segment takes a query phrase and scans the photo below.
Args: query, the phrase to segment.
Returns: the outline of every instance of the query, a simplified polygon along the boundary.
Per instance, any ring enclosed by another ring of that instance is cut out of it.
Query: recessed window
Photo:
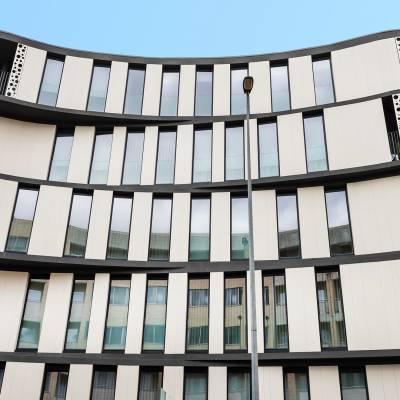
[[[244,137],[243,126],[227,126],[225,132],[225,180],[233,180],[244,179]]]
[[[138,396],[138,400],[159,400],[161,397],[161,390],[163,377],[163,373],[161,369],[153,368],[149,369],[141,368],[140,371],[139,385]]]
[[[3,380],[5,367],[4,365],[0,365],[0,391],[1,393],[1,389]]]
[[[184,400],[207,400],[208,384],[208,374],[207,369],[202,370],[191,371],[185,372],[185,379],[184,386],[185,390],[184,395]]]
[[[250,374],[251,373],[233,369],[229,369],[228,372],[228,400],[248,400],[251,398],[250,393],[251,383]]]
[[[177,116],[178,101],[179,81],[179,68],[175,69],[164,69],[162,77],[162,86],[161,97],[160,114],[162,116]]]
[[[202,182],[210,182],[212,175],[212,128],[206,128],[204,129],[195,129],[194,134],[194,145],[193,168],[193,183]]]
[[[210,198],[192,198],[191,205],[191,218],[190,229],[189,252],[189,258],[191,261],[196,260],[209,260],[210,250]]]
[[[248,259],[249,255],[249,231],[248,208],[248,201],[247,197],[232,197],[231,202],[231,260],[239,260]]]
[[[284,396],[285,400],[299,400],[297,399],[305,400],[309,400],[309,390],[308,375],[307,370],[297,369],[299,370],[292,370],[284,371]]]
[[[112,369],[100,368],[95,367],[93,374],[91,400],[114,400],[116,383],[116,370]]]
[[[344,400],[368,400],[368,393],[366,379],[365,368],[340,368],[340,382],[342,398]]]
[[[170,184],[174,183],[175,163],[176,139],[176,130],[170,131],[160,131],[158,141],[157,167],[156,172],[156,184]]]
[[[110,71],[110,67],[105,65],[94,65],[92,75],[91,85],[90,89],[88,102],[87,109],[88,111],[103,112],[105,111],[106,100],[109,80]]]
[[[246,114],[246,96],[243,89],[243,80],[248,74],[247,67],[231,67],[231,114],[234,115],[242,114]]]
[[[126,89],[124,109],[124,113],[127,114],[140,115],[142,112],[143,95],[144,91],[145,70],[144,68],[130,67],[128,71],[127,85]]]
[[[26,253],[28,248],[32,227],[35,210],[37,201],[38,191],[34,189],[19,189],[18,191],[16,203],[7,241],[6,250],[14,252]]]
[[[260,177],[270,177],[279,175],[279,160],[278,151],[277,128],[277,122],[264,122],[258,124],[258,131],[259,153],[259,171]]]
[[[288,67],[287,62],[283,62],[285,63],[272,64],[270,69],[271,79],[272,110],[274,112],[285,111],[291,109],[290,100],[289,84],[288,71]]]
[[[109,165],[113,136],[113,134],[107,131],[98,131],[95,136],[95,140],[94,149],[92,160],[90,177],[89,184],[106,184],[108,177]]]
[[[66,129],[58,129],[57,131],[51,164],[49,176],[49,180],[56,181],[65,182],[67,178],[72,148],[74,138],[74,134],[72,130]]]
[[[124,185],[129,184],[140,184],[142,165],[143,152],[144,144],[144,132],[128,132],[126,145],[124,165],[123,178],[122,182]]]
[[[326,56],[328,57],[317,58],[313,60],[313,67],[314,81],[316,104],[318,105],[330,103],[334,102],[335,99],[332,76],[330,56]]]
[[[56,105],[64,64],[64,60],[51,57],[47,57],[46,63],[38,98],[38,103],[43,105],[52,106]]]
[[[313,116],[307,116],[303,118],[307,161],[307,171],[310,172],[323,171],[328,170],[325,138],[323,115],[315,115]]]
[[[68,375],[69,375],[67,370],[57,370],[53,368],[47,368],[45,374],[42,397],[40,398],[43,400],[65,400],[66,396],[68,380]]]
[[[209,69],[201,69],[200,70],[198,66],[196,73],[195,104],[195,116],[212,116],[212,106],[213,84],[213,74],[212,67]]]

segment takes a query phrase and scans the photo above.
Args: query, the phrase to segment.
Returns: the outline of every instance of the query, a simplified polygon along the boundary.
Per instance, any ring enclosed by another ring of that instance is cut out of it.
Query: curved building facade
[[[166,395],[167,400],[246,400],[250,397],[248,226],[245,151],[250,146],[252,172],[256,277],[257,341],[261,400],[400,400],[400,31],[389,31],[331,45],[282,53],[233,58],[171,59],[142,58],[92,53],[56,47],[5,33],[0,34],[0,400],[155,400]],[[248,73],[255,78],[250,98],[250,143],[246,143],[245,120],[246,101],[241,82]]]

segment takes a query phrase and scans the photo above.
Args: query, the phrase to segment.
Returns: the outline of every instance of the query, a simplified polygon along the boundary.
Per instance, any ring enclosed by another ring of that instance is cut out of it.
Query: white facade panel
[[[146,67],[145,79],[142,112],[143,115],[155,116],[159,115],[160,100],[161,92],[162,70],[162,65],[154,64],[147,64]]]
[[[141,185],[153,185],[155,180],[156,162],[157,157],[158,137],[158,128],[155,126],[149,126],[145,128],[145,136],[143,152],[143,156],[141,176]]]
[[[191,202],[191,197],[190,193],[174,193],[173,198],[172,220],[171,229],[170,258],[170,262],[183,262],[188,261],[189,245],[189,233]]]
[[[93,367],[92,365],[78,364],[71,364],[69,371],[67,391],[66,396],[66,400],[89,400],[90,398],[92,378]]]
[[[163,383],[163,388],[166,393],[166,400],[178,400],[183,398],[183,390],[184,372],[184,368],[180,366],[164,366]]]
[[[283,378],[283,374],[282,367],[278,366],[272,366],[270,367],[258,367],[259,387],[260,399],[267,400],[284,400],[284,394],[283,387],[284,389]]]
[[[251,114],[263,113],[267,113],[271,112],[271,97],[270,78],[269,61],[260,61],[256,62],[250,62],[248,65],[249,75],[254,78],[254,85],[253,89],[250,94],[250,110]]]
[[[127,81],[128,63],[124,62],[112,61],[111,65],[108,88],[105,110],[106,112],[115,113],[122,113],[124,105],[126,84]]]
[[[121,183],[123,166],[124,162],[126,137],[127,131],[126,127],[118,127],[114,127],[112,145],[111,151],[109,168],[108,175],[108,185],[120,185]]]
[[[213,87],[213,115],[217,116],[230,115],[230,64],[214,64]]]
[[[227,399],[227,368],[222,366],[215,367],[209,367],[208,372],[208,400],[216,400]]]
[[[224,181],[225,177],[225,129],[224,122],[214,122],[213,125],[213,131],[212,154],[212,182],[220,182]]]
[[[190,184],[192,180],[192,164],[193,142],[193,125],[178,125],[177,132],[176,152],[175,171],[175,184]]]
[[[210,283],[209,294],[210,298],[209,305],[209,354],[222,354],[224,350],[224,276],[223,272],[210,272]]]
[[[313,77],[312,61],[311,56],[304,56],[302,57],[289,58],[289,72],[290,88],[292,109],[302,108],[315,106],[314,80]]]
[[[194,115],[194,101],[195,91],[196,69],[196,65],[181,65],[180,72],[179,93],[178,116],[190,116]]]
[[[309,374],[310,396],[313,399],[336,400],[341,400],[341,394],[339,377],[338,366],[310,366],[308,370]]]
[[[117,375],[115,395],[115,400],[127,400],[136,399],[138,395],[139,371],[139,366],[121,365],[118,366]]]
[[[230,193],[214,192],[211,197],[211,238],[210,261],[230,261],[230,217],[231,219],[230,210]]]
[[[400,365],[366,365],[366,371],[368,387],[369,400],[400,400]]]

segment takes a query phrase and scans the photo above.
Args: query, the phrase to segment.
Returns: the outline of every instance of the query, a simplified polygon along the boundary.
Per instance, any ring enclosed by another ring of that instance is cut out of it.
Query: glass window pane
[[[194,135],[194,148],[193,171],[193,182],[211,182],[212,164],[212,129],[196,129]]]
[[[100,370],[95,370],[94,373],[91,400],[114,400],[116,379],[116,371]]]
[[[18,344],[18,349],[30,349],[34,350],[38,348],[39,339],[45,303],[47,294],[48,280],[42,279],[31,279],[29,283],[26,299],[24,313],[20,329]]]
[[[152,223],[151,228],[149,252],[149,260],[169,260],[170,236],[171,215],[172,207],[172,199],[156,198],[153,200]]]
[[[247,372],[228,372],[228,400],[250,400],[250,374]]]
[[[299,372],[285,372],[284,375],[285,400],[309,400],[308,383],[308,376],[307,372]]]
[[[108,86],[109,77],[110,71],[110,67],[104,66],[98,66],[94,65],[93,71],[88,103],[87,110],[90,111],[104,112],[105,108]]]
[[[158,151],[157,160],[156,183],[159,184],[170,184],[174,182],[175,162],[176,133],[176,131],[160,131],[159,134]]]
[[[72,299],[68,323],[65,348],[68,350],[85,350],[87,341],[92,301],[94,282],[93,280],[75,280],[72,295]]]
[[[236,127],[226,127],[226,145],[225,176],[226,180],[244,179],[244,137],[243,126]]]
[[[68,371],[47,371],[45,376],[45,380],[42,397],[42,400],[63,400],[66,398],[66,394],[68,381]]]
[[[210,235],[210,198],[194,198],[193,197],[191,207],[190,241],[189,260],[209,260]]]
[[[140,372],[139,389],[138,400],[160,400],[160,398],[163,375],[161,371],[153,370],[141,370]]]
[[[161,99],[160,116],[176,116],[177,114],[178,99],[179,79],[179,71],[175,71],[167,72],[163,71],[162,86]]]
[[[112,133],[98,133],[95,137],[95,142],[93,155],[91,169],[90,179],[89,183],[94,184],[106,184],[108,178],[109,162],[111,153],[111,149],[113,137]]]
[[[0,393],[1,391],[2,384],[3,380],[4,372],[5,367],[4,366],[0,366]]]
[[[147,292],[144,329],[143,338],[143,350],[157,350],[161,351],[164,350],[165,332],[166,309],[167,299],[167,292],[168,280],[162,280],[160,279],[154,280],[148,279]]]
[[[289,110],[290,108],[289,82],[288,77],[288,68],[286,64],[282,66],[272,66],[270,70],[271,72],[271,81],[272,103],[272,108],[273,112]]]
[[[232,198],[231,203],[232,210],[231,211],[231,259],[234,260],[248,259],[249,255],[249,239],[248,234],[249,230],[248,211],[248,202],[247,197],[238,197],[236,198]]]
[[[107,249],[107,258],[118,259],[127,259],[128,255],[129,238],[132,206],[132,199],[124,197],[114,197],[113,202],[112,214]]]
[[[231,72],[231,114],[233,115],[242,114],[246,114],[246,96],[243,89],[243,79],[248,75],[247,68],[243,68],[239,69],[232,69]]]
[[[328,229],[331,255],[353,254],[353,249],[352,238],[348,213],[346,191],[342,190],[342,191],[325,192],[328,223]]]
[[[212,116],[212,110],[213,78],[213,71],[204,71],[198,70],[196,73],[196,84],[195,113],[196,116]]]
[[[332,77],[330,59],[324,59],[322,60],[317,60],[313,61],[313,69],[315,90],[316,102],[317,106],[318,105],[335,102]]]
[[[65,182],[67,178],[74,136],[73,132],[59,131],[56,136],[53,154],[50,170],[49,176],[49,180]]]
[[[300,257],[301,255],[300,241],[297,210],[297,199],[296,195],[277,195],[278,223],[279,254],[280,258],[291,257]]]
[[[142,107],[144,87],[145,71],[144,69],[140,69],[130,68],[128,74],[126,93],[125,100],[124,113],[129,114],[140,115],[142,111]]]
[[[128,132],[125,156],[123,178],[123,184],[140,184],[141,173],[142,167],[142,163],[144,140],[144,132]]]
[[[277,129],[277,125],[275,121],[270,123],[263,123],[258,125],[259,153],[259,159],[260,177],[270,177],[279,175],[279,161],[278,152]]]
[[[69,224],[67,230],[66,240],[65,244],[64,255],[69,256],[84,257],[86,248],[88,230],[91,208],[92,197],[89,195],[74,194],[73,196],[70,217]]]
[[[325,139],[323,117],[321,116],[315,116],[311,117],[304,117],[304,127],[306,147],[307,164],[307,168],[308,172],[321,171],[327,170],[326,148]]]
[[[368,393],[367,389],[366,382],[365,372],[363,368],[355,369],[342,369],[340,373],[340,380],[341,386],[342,400],[368,400]]]
[[[20,252],[25,253],[28,248],[37,199],[38,194],[38,190],[19,189],[17,197],[16,204],[10,228],[6,249],[7,251]]]
[[[207,371],[202,372],[191,372],[185,373],[185,379],[184,388],[185,386],[184,400],[207,400],[208,384],[207,385],[208,377]]]
[[[49,58],[46,60],[46,64],[38,99],[38,103],[49,106],[54,106],[56,105],[61,79],[64,63],[64,61]]]

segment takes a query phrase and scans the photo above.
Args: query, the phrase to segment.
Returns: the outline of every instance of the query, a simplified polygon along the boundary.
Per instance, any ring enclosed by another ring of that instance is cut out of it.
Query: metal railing
[[[1,69],[0,70],[0,95],[4,95],[7,87],[9,76],[9,71]]]
[[[400,159],[400,140],[399,131],[389,131],[388,133],[388,137],[390,149],[392,157],[392,161]]]

